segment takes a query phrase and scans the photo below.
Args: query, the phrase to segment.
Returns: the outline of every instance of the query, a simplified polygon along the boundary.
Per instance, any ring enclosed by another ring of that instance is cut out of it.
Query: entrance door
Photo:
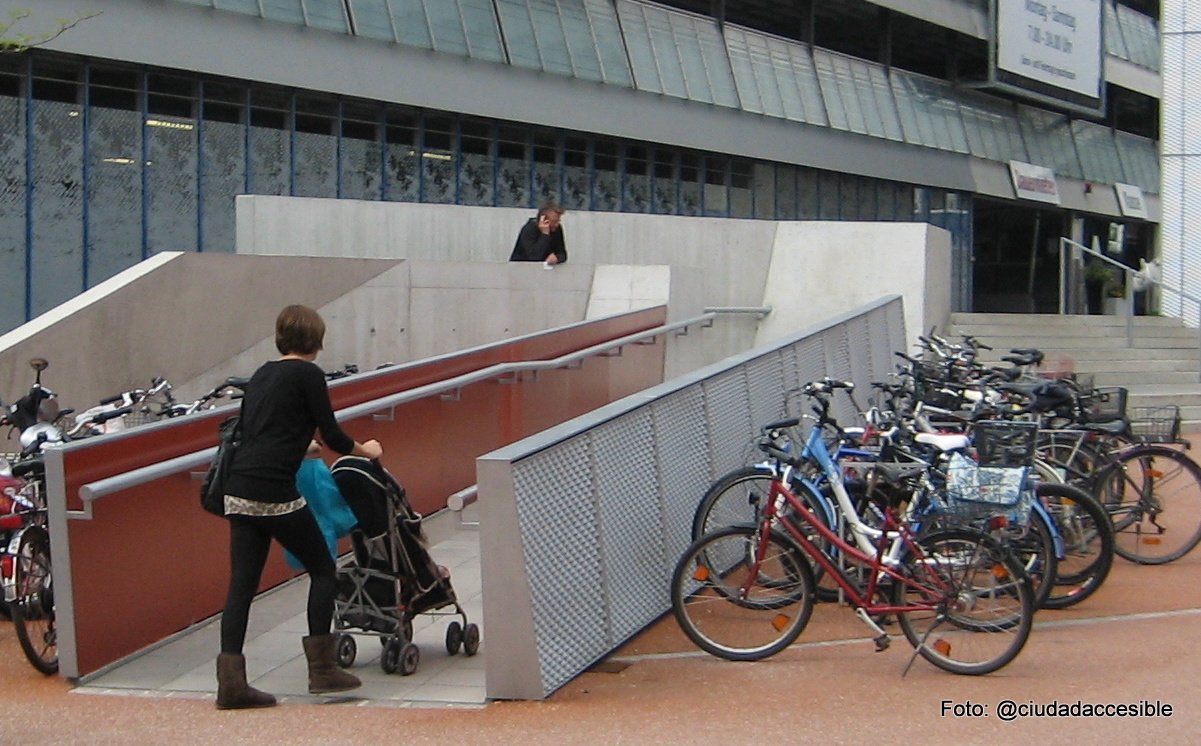
[[[976,198],[974,206],[973,312],[1058,313],[1059,241],[1067,227],[1063,211]]]

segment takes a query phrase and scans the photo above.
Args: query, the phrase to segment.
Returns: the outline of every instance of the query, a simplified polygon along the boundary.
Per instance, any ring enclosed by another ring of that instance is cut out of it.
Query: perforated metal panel
[[[809,336],[782,340],[702,377],[687,376],[609,406],[555,430],[523,441],[506,449],[520,535],[509,540],[521,543],[530,594],[532,629],[544,697],[614,649],[670,608],[670,574],[689,539],[694,508],[713,478],[747,462],[741,458],[763,419],[783,415],[784,393],[791,386],[828,375],[836,378],[875,380],[888,374],[891,361],[873,350],[898,350],[905,344],[900,300],[893,300]],[[518,651],[489,648],[488,666],[521,668],[521,662],[505,660]],[[481,477],[480,494],[491,496],[506,492]],[[870,368],[852,371],[853,360]],[[518,618],[497,621],[518,625]]]

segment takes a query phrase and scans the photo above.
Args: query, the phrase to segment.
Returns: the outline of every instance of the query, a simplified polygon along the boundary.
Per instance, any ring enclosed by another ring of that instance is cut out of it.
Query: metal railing
[[[584,359],[595,356],[619,354],[622,347],[632,344],[651,344],[654,338],[673,332],[684,333],[691,326],[709,327],[716,316],[716,312],[707,312],[694,317],[649,329],[604,342],[551,359],[498,364],[442,381],[415,388],[338,410],[334,415],[341,422],[395,408],[401,404],[436,395],[446,395],[474,383],[519,375],[523,373],[557,369],[582,363]],[[85,484],[80,487],[79,495],[85,506],[101,497],[184,471],[206,468],[217,450],[214,446],[209,448]]]
[[[1066,238],[1060,238],[1060,276],[1059,311],[1061,315],[1072,311],[1068,308],[1069,282],[1076,284],[1076,272],[1082,270],[1082,266],[1078,267],[1076,262],[1083,262],[1083,255],[1102,262],[1104,266],[1120,270],[1124,292],[1123,296],[1126,325],[1127,345],[1133,348],[1135,335],[1134,316],[1134,295],[1136,283],[1142,283],[1144,291],[1157,286],[1196,306],[1198,313],[1197,325],[1199,338],[1201,342],[1201,299],[1178,288],[1166,288],[1160,280],[1147,272],[1127,266],[1089,247]],[[1198,380],[1201,381],[1201,346],[1199,346],[1198,365]]]

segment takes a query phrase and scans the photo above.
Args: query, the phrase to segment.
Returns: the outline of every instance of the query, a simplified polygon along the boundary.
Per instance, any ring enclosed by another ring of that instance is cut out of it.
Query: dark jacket
[[[547,235],[539,231],[537,218],[532,218],[521,228],[509,261],[521,261],[540,262],[544,261],[552,254],[557,255],[559,264],[565,263],[567,259],[567,252],[565,246],[564,232],[561,226]]]
[[[243,440],[235,454],[226,485],[226,494],[264,502],[286,502],[297,498],[296,474],[315,431],[319,430],[326,446],[341,454],[350,453],[355,443],[339,426],[332,410],[324,374],[316,364],[302,360],[287,359],[269,362],[260,367],[247,385],[241,408]]]

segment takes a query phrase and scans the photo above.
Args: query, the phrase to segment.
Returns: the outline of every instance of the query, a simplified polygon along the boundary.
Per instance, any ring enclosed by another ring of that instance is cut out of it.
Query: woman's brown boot
[[[219,709],[238,709],[269,707],[276,705],[276,697],[249,686],[246,679],[245,658],[242,654],[220,653],[217,660],[217,671],[218,687],[215,706]]]
[[[329,693],[345,691],[359,687],[362,683],[357,677],[342,670],[335,662],[337,637],[331,633],[324,635],[311,635],[302,638],[302,643],[308,663],[310,693]]]

